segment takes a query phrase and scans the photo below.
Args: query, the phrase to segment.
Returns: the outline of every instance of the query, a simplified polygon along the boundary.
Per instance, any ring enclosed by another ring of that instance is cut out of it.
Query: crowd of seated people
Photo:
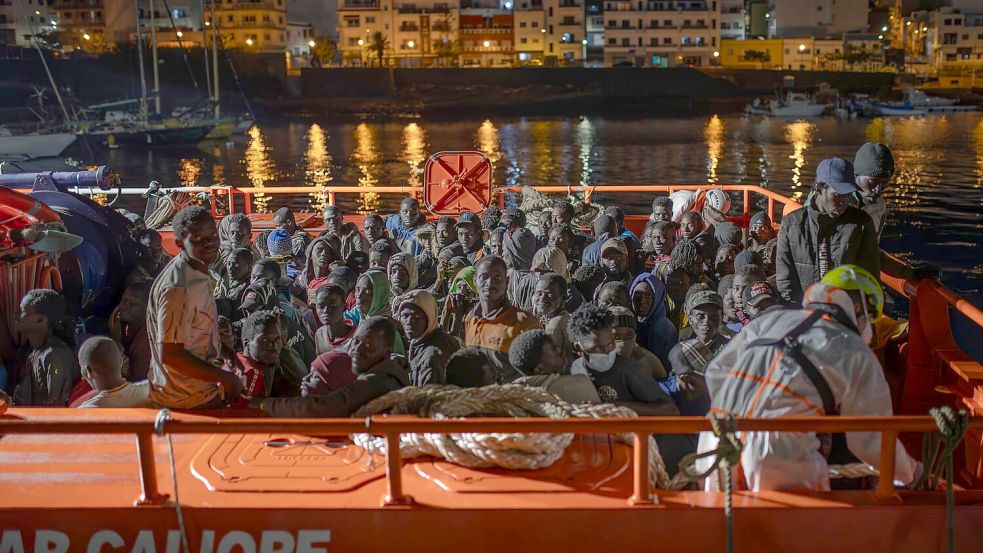
[[[878,282],[878,227],[866,209],[875,205],[883,222],[883,191],[894,170],[889,151],[879,144],[866,144],[851,163],[838,157],[820,162],[805,208],[785,215],[777,232],[766,212],[753,212],[746,230],[728,220],[727,206],[713,200],[675,206],[671,196],[656,197],[643,232],[637,236],[625,227],[625,211],[615,206],[602,211],[589,229],[571,225],[578,208],[562,200],[533,221],[515,207],[428,220],[415,198],[403,199],[398,214],[369,214],[359,229],[338,206],[326,207],[320,236],[300,227],[288,207],[275,211],[273,228],[254,237],[248,217],[231,214],[217,223],[205,207],[186,207],[171,221],[178,254],[168,259],[157,232],[139,229],[140,260],[108,325],[109,336],[75,336],[67,331],[65,298],[51,290],[31,290],[21,302],[17,329],[24,343],[8,366],[18,368],[7,387],[16,406],[253,408],[277,417],[348,416],[373,399],[404,386],[453,385],[466,388],[509,383],[544,388],[566,402],[615,403],[647,416],[704,415],[709,412],[758,417],[825,414],[891,414],[890,394],[874,349],[885,297]],[[825,452],[816,436],[759,433],[749,437],[743,467],[748,487],[758,489],[796,487],[829,488],[822,467],[831,454],[850,457],[875,466],[879,463],[877,434],[851,433],[839,451]],[[713,447],[711,436],[659,440],[668,457]],[[897,479],[910,482],[916,466],[899,446]],[[783,350],[789,334],[802,345],[797,356]],[[823,403],[828,390],[835,399],[835,409]]]

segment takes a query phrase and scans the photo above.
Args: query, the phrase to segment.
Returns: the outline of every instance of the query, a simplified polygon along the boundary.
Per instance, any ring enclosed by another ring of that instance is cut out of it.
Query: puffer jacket
[[[856,264],[876,275],[880,272],[880,254],[875,226],[870,216],[862,210],[851,206],[837,219],[819,213],[810,201],[807,207],[785,215],[781,225],[776,253],[776,282],[779,293],[786,304],[798,304],[802,299],[807,288],[821,279],[818,260],[820,240],[828,238],[830,246],[830,260],[829,269],[845,264]]]

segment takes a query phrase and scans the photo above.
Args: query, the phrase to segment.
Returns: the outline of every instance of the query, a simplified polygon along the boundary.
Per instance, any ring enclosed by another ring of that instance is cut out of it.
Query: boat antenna
[[[32,41],[36,49],[53,91],[58,101],[65,118],[66,123],[74,121],[69,114],[63,99],[57,86],[43,52],[33,20],[29,18],[21,0],[15,0],[25,21],[28,21],[31,29]]]

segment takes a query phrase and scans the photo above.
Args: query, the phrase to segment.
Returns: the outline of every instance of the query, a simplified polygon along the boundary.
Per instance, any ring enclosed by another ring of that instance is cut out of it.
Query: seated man
[[[151,361],[150,344],[146,326],[147,316],[147,308],[151,283],[146,281],[133,281],[125,290],[116,311],[120,326],[120,339],[127,361],[128,370],[124,376],[130,381],[134,382],[148,379]]]
[[[250,406],[263,410],[275,417],[345,417],[350,416],[368,402],[387,393],[409,385],[409,377],[406,371],[391,359],[392,348],[396,335],[396,330],[391,321],[384,317],[375,316],[363,320],[356,331],[350,350],[353,370],[357,376],[355,382],[325,394],[313,394],[303,397],[253,399]]]
[[[219,279],[213,294],[216,301],[218,312],[234,320],[238,320],[238,307],[242,302],[242,298],[251,280],[251,273],[254,262],[254,256],[252,250],[247,248],[239,248],[226,257],[226,269]]]
[[[307,247],[311,240],[311,236],[297,225],[293,211],[288,207],[280,207],[274,214],[273,221],[277,229],[282,229],[289,235],[291,246],[293,256],[297,258],[301,267],[306,261],[304,254]],[[271,250],[270,255],[274,254]]]
[[[594,384],[602,400],[632,409],[643,416],[676,415],[680,414],[672,400],[642,366],[617,354],[613,331],[613,319],[609,309],[586,303],[571,315],[568,331],[577,357],[571,368],[571,374],[587,375]]]
[[[630,254],[624,238],[607,239],[601,247],[599,263],[605,273],[604,283],[616,282],[621,283],[627,286],[631,283],[633,276],[629,268],[629,264]]]
[[[460,348],[460,343],[439,327],[437,315],[437,302],[429,291],[416,289],[401,296],[396,312],[398,320],[409,342],[407,350],[410,367],[410,380],[413,386],[423,386],[429,384],[444,384],[446,364],[450,356]]]
[[[340,207],[328,205],[324,208],[323,217],[325,229],[322,234],[332,234],[340,239],[341,248],[338,253],[341,259],[346,260],[353,252],[369,252],[370,244],[369,240],[361,234],[354,223],[344,221],[344,213]]]
[[[480,220],[477,214],[470,212],[465,212],[460,215],[455,226],[457,233],[458,239],[469,262],[476,263],[483,255],[483,249],[484,243]]]
[[[755,252],[762,258],[758,264],[771,273],[774,273],[775,261],[775,253],[778,241],[777,237],[777,233],[772,225],[772,220],[765,211],[760,211],[751,216],[748,231],[748,245],[747,250]]]
[[[692,294],[686,299],[685,308],[694,337],[680,342],[674,346],[669,355],[673,376],[666,384],[683,415],[704,416],[709,409],[710,399],[706,386],[704,373],[708,362],[729,343],[729,338],[721,333],[723,318],[722,298],[715,292],[708,289],[703,289]]]
[[[665,222],[673,222],[673,210],[674,206],[671,198],[664,196],[659,196],[652,200],[652,211],[649,217],[649,220],[654,223]]]
[[[539,276],[533,296],[533,313],[560,351],[564,361],[568,366],[572,361],[572,347],[567,335],[567,325],[570,315],[564,305],[564,301],[567,296],[567,281],[557,273],[545,273]]]
[[[426,223],[426,218],[421,212],[419,202],[414,198],[409,197],[403,199],[400,205],[400,212],[396,215],[389,215],[386,219],[386,228],[392,236],[396,246],[404,252],[417,256],[424,252],[424,247],[416,238],[418,229]]]
[[[803,301],[804,310],[780,309],[760,316],[749,323],[707,366],[706,381],[712,399],[711,408],[715,413],[730,413],[739,417],[768,418],[827,415],[862,416],[892,416],[891,395],[880,364],[868,345],[873,334],[871,326],[883,307],[883,293],[876,279],[860,267],[849,266],[851,278],[841,278],[839,288],[819,282],[810,287]],[[855,458],[878,469],[881,459],[881,434],[877,432],[850,432],[840,444],[835,435],[829,448],[816,433],[750,432],[742,436],[744,443],[741,466],[747,488],[755,492],[766,490],[830,490],[828,463],[851,462]],[[896,449],[894,479],[908,484],[915,476],[916,464],[899,442]],[[701,433],[699,451],[715,449],[716,439],[711,433]],[[790,340],[796,347],[787,346]]]
[[[285,339],[278,315],[271,311],[261,310],[252,313],[243,321],[241,331],[242,351],[237,354],[238,362],[236,373],[242,384],[242,396],[245,403],[254,398],[261,397],[295,395],[300,388],[300,383],[307,374],[302,372],[302,367],[294,363],[281,363],[281,355],[285,346]]]
[[[601,249],[609,239],[618,237],[617,224],[614,218],[610,215],[602,214],[596,218],[593,224],[594,234],[594,242],[587,246],[583,249],[582,262],[583,265],[600,265]]]
[[[27,341],[28,347],[27,355],[22,364],[26,371],[21,382],[14,390],[13,399],[15,405],[30,406],[67,406],[73,388],[81,377],[79,368],[72,350],[62,338],[69,339],[60,329],[61,322],[67,313],[64,295],[50,289],[35,289],[27,292],[21,300],[19,318],[15,327]]]
[[[96,336],[85,341],[80,348],[78,358],[82,376],[97,393],[79,405],[79,408],[121,408],[152,407],[149,397],[150,387],[149,381],[129,382],[122,377],[123,356],[118,346],[110,337]]]
[[[336,350],[346,351],[356,329],[350,321],[345,319],[344,314],[347,309],[345,290],[337,285],[329,284],[319,288],[315,295],[313,308],[316,313],[320,326],[316,329],[314,337],[317,355]]]
[[[742,303],[745,314],[752,320],[764,314],[782,307],[778,299],[777,293],[771,285],[763,281],[759,281],[745,287],[743,292]]]
[[[547,333],[542,330],[536,329],[525,332],[515,339],[510,347],[509,358],[514,368],[527,376],[517,379],[515,383],[542,388],[569,403],[601,403],[595,387],[585,375],[569,375],[569,368],[559,350]]]
[[[495,384],[498,372],[491,355],[481,348],[471,347],[465,347],[454,353],[448,360],[446,374],[447,384],[464,388],[477,388]]]
[[[636,248],[640,248],[641,246],[640,242],[633,232],[625,227],[625,223],[626,215],[623,209],[617,206],[609,206],[604,209],[604,213],[613,217],[615,220],[617,227],[617,232],[616,236],[620,236],[629,240],[634,244]]]
[[[640,252],[644,257],[644,270],[657,275],[660,267],[668,264],[671,258],[671,253],[677,241],[676,228],[672,221],[661,221],[647,225]]]
[[[508,352],[512,341],[524,331],[539,328],[539,323],[534,316],[513,306],[507,299],[508,273],[505,261],[501,257],[489,255],[480,259],[475,268],[475,280],[478,296],[478,303],[465,320],[465,345],[478,347],[483,349],[490,354],[496,365],[498,383],[507,383],[522,375],[512,368],[508,360]]]

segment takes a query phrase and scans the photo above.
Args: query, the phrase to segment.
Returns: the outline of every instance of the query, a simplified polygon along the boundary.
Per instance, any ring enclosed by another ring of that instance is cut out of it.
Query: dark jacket
[[[263,400],[260,408],[274,417],[308,418],[313,417],[349,417],[368,402],[387,393],[401,388],[409,384],[409,378],[407,372],[392,360],[387,359],[375,365],[368,371],[359,375],[356,381],[332,392],[304,397],[270,398]]]
[[[780,229],[776,254],[776,283],[783,302],[800,304],[807,287],[820,280],[818,258],[820,240],[828,239],[830,247],[830,260],[829,269],[845,264],[856,264],[878,276],[880,267],[880,254],[875,226],[870,216],[862,210],[851,206],[837,219],[819,213],[810,202],[806,207],[784,216]]]
[[[410,367],[410,383],[415,386],[421,386],[429,384],[445,384],[446,380],[445,375],[446,365],[450,356],[460,348],[460,343],[440,328],[436,328],[421,339],[410,341],[408,352]]]

